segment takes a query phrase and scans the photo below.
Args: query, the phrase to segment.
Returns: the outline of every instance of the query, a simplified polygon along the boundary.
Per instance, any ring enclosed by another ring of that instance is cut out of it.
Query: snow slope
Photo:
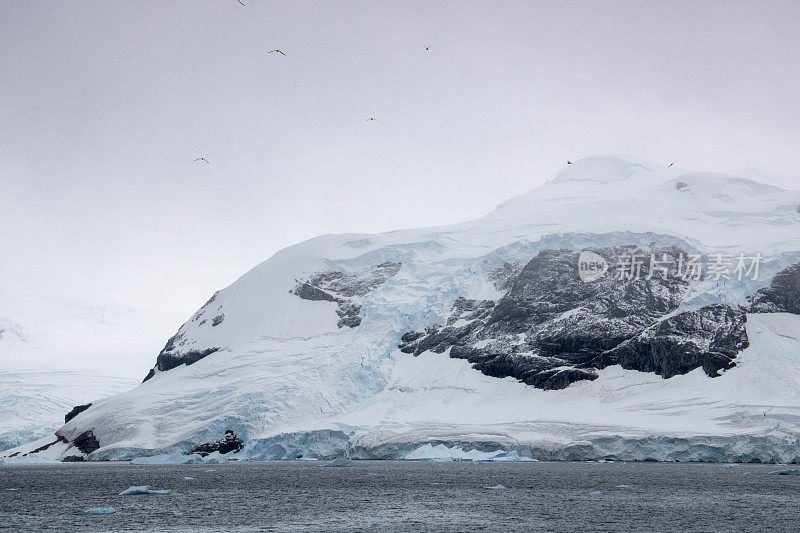
[[[83,404],[132,388],[137,381],[127,377],[111,376],[96,372],[80,370],[13,368],[5,366],[0,369],[0,449],[6,449],[50,435],[64,423],[64,416],[76,405]]]
[[[76,405],[128,390],[140,381],[141,361],[136,355],[153,347],[150,341],[141,342],[142,323],[134,310],[117,304],[92,305],[51,296],[12,295],[4,291],[0,320],[0,450],[51,434],[64,423],[64,415]],[[95,369],[101,361],[103,371]]]
[[[427,451],[442,458],[441,446],[482,457],[503,450],[503,456],[572,459],[586,458],[800,461],[798,395],[800,380],[800,316],[786,313],[747,315],[748,348],[738,354],[736,366],[713,379],[700,369],[666,379],[654,374],[610,366],[599,370],[597,380],[576,382],[561,390],[539,390],[510,377],[492,377],[474,369],[468,361],[429,351],[414,357],[397,349],[401,336],[445,322],[457,297],[498,300],[508,291],[494,278],[506,264],[523,266],[543,250],[624,246],[678,245],[708,253],[759,253],[764,257],[759,280],[704,281],[692,286],[679,311],[715,303],[747,305],[747,297],[768,284],[773,274],[800,261],[800,193],[733,176],[690,172],[636,160],[605,156],[575,162],[537,190],[509,200],[482,219],[445,227],[398,231],[377,235],[325,235],[283,250],[219,292],[183,326],[163,351],[149,380],[128,392],[100,400],[57,431],[63,442],[90,435],[97,444],[87,451],[92,459],[119,459],[159,453],[187,452],[196,444],[216,441],[230,429],[246,442],[240,457],[253,459],[315,457],[423,458]],[[361,319],[356,327],[342,326],[340,320],[355,315]],[[375,283],[377,270],[401,266]]]

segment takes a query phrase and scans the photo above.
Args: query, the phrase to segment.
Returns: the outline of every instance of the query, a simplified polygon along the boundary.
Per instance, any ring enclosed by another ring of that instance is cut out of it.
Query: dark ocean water
[[[327,467],[309,461],[205,465],[136,466],[125,464],[68,464],[57,466],[0,467],[0,529],[83,531],[222,531],[345,530],[472,531],[476,530],[577,531],[800,531],[800,477],[766,475],[781,468],[773,465],[742,465],[631,463],[515,463],[358,462],[352,467]],[[149,485],[155,489],[172,489],[169,495],[118,496],[119,492],[133,485]],[[116,514],[97,516],[83,514],[89,507],[116,507]],[[501,484],[507,489],[486,489]]]

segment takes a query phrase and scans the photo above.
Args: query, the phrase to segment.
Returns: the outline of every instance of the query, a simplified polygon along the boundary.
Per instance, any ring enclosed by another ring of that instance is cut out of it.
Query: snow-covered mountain
[[[408,458],[455,456],[506,458],[800,461],[800,193],[731,175],[689,172],[631,159],[595,157],[573,163],[538,189],[507,201],[485,217],[462,224],[373,235],[325,235],[281,251],[217,293],[170,338],[144,382],[129,392],[100,400],[77,413],[53,437],[9,452],[20,455],[42,447],[38,454],[58,458],[122,459],[146,455],[223,449],[241,458]]]

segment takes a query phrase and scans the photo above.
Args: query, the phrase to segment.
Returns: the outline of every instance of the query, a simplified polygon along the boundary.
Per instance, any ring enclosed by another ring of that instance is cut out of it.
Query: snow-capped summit
[[[142,385],[126,393],[104,399],[76,413],[54,438],[14,451],[62,458],[117,459],[160,453],[214,452],[225,441],[241,442],[232,453],[241,458],[420,457],[428,450],[444,446],[454,455],[518,458],[799,461],[800,316],[794,302],[800,301],[800,193],[730,175],[689,172],[675,167],[609,156],[578,160],[536,190],[513,198],[478,220],[449,226],[366,235],[325,235],[281,251],[217,293],[170,338]]]

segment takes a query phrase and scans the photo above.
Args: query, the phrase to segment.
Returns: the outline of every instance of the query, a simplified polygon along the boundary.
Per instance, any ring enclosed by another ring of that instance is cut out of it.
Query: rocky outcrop
[[[751,299],[751,312],[784,312],[796,314],[800,314],[800,262],[783,270],[774,276],[769,286],[758,291]]]
[[[401,263],[387,262],[377,266],[367,274],[360,276],[347,275],[338,271],[320,271],[304,281],[297,281],[297,285],[291,292],[302,299],[314,301],[329,301],[337,304],[338,328],[347,327],[353,328],[359,326],[362,320],[360,314],[363,300],[366,296],[399,272]]]
[[[165,346],[157,357],[155,368],[151,369],[143,381],[144,383],[156,375],[156,370],[161,371],[167,371],[184,364],[190,365],[221,349],[217,347],[208,348],[203,350],[195,350],[181,351],[181,347],[185,344],[185,333],[179,332],[168,340]]]
[[[76,416],[89,408],[93,404],[89,403],[88,404],[80,405],[73,407],[73,409],[65,415],[65,423],[67,423],[71,420]]]
[[[666,378],[702,367],[709,376],[716,376],[720,370],[730,368],[737,353],[748,345],[743,311],[722,305],[711,306],[665,318],[677,310],[692,281],[679,276],[677,271],[651,269],[650,263],[642,262],[636,275],[624,276],[613,272],[592,282],[583,282],[578,275],[578,253],[570,250],[547,250],[540,253],[514,275],[514,268],[505,265],[500,276],[508,290],[498,302],[457,299],[445,324],[420,332],[408,332],[401,338],[400,351],[418,355],[428,350],[467,360],[478,370],[493,377],[514,377],[527,384],[544,389],[561,389],[578,380],[591,380],[597,377],[595,370],[613,364],[645,372],[654,372]],[[624,265],[626,258],[646,254],[635,247],[597,249],[597,254],[614,264]],[[646,251],[658,258],[674,259],[685,252],[677,247]]]
[[[745,329],[746,317],[744,311],[723,305],[712,305],[695,311],[685,312],[661,321],[614,348],[605,352],[593,364],[600,367],[619,363],[623,368],[655,373],[666,378],[686,373],[700,367],[711,377],[719,376],[719,371],[735,366],[734,360],[739,352],[749,345]]]
[[[212,453],[217,452],[221,454],[225,454],[233,452],[238,452],[242,450],[244,445],[242,440],[233,431],[227,430],[224,437],[217,441],[200,444],[191,449],[190,453],[194,454],[198,454],[204,457]]]
[[[81,434],[72,441],[73,445],[84,454],[88,455],[100,448],[99,442],[91,430]]]

